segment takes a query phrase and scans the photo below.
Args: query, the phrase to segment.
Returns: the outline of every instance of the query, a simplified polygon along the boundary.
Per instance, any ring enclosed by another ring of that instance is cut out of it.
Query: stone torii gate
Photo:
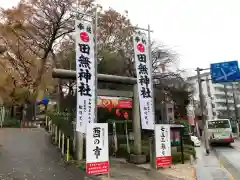
[[[132,85],[134,90],[130,91],[113,90],[103,89],[98,89],[97,91],[97,95],[100,96],[118,96],[129,97],[133,98],[133,120],[134,144],[134,154],[130,154],[130,161],[134,163],[144,163],[146,160],[146,155],[142,154],[141,132],[141,123],[140,118],[139,101],[137,84],[137,80],[136,78],[120,76],[101,74],[97,74],[97,78],[99,82],[105,82],[119,84]],[[53,78],[68,79],[76,80],[76,71],[71,70],[59,69],[53,69],[52,76]],[[82,159],[83,150],[82,145],[83,147],[83,138],[82,133],[77,132],[77,154],[78,160]]]

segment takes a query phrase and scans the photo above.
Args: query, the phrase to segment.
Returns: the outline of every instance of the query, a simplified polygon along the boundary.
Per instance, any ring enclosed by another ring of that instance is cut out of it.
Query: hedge
[[[184,145],[184,160],[190,160],[190,155],[193,155],[194,158],[196,158],[196,152],[194,146],[188,145]],[[127,160],[129,159],[129,155],[127,151],[127,145],[125,144],[120,144],[116,153],[116,157],[126,158]],[[181,161],[181,156],[180,147],[178,147],[177,150],[177,152],[172,152],[172,155],[173,163],[180,163]],[[149,146],[142,146],[142,154],[145,154],[147,156],[147,160],[148,162],[150,161],[149,150]],[[134,151],[134,147],[131,143],[130,145],[130,153],[132,154]]]
[[[12,118],[6,118],[3,123],[3,127],[10,128],[20,128],[20,120],[19,120]]]
[[[181,156],[181,152],[176,152],[172,153],[172,160],[173,164],[176,164],[181,163],[181,158],[182,160]],[[184,152],[184,158],[185,162],[186,160],[190,160],[190,155],[191,154]]]
[[[73,119],[72,114],[62,113],[52,113],[47,115],[49,116],[53,123],[53,124],[57,125],[66,136],[73,138],[73,133],[74,129],[73,124]]]
[[[55,125],[57,125],[66,136],[70,138],[71,141],[72,142],[73,138],[74,128],[73,126],[74,114],[66,113],[50,113],[52,114],[48,114],[48,115],[51,119]],[[195,149],[189,135],[185,134],[183,138],[184,144],[184,158],[185,160],[189,160],[189,155],[193,155],[194,158],[196,158],[196,154]],[[127,151],[126,139],[125,138],[118,138],[119,148],[118,146],[118,151],[116,152],[116,156],[118,157],[122,157],[128,159],[129,155]],[[147,157],[148,162],[150,160],[149,155],[149,146],[148,139],[142,141],[142,151]],[[181,162],[181,156],[180,147],[178,146],[177,148],[177,152],[172,152],[173,162],[173,163],[177,163]],[[130,144],[130,153],[134,153],[134,147],[132,141]],[[70,149],[72,156],[73,154],[73,150],[72,143],[71,143],[70,144]],[[111,149],[109,149],[109,152],[111,152]],[[144,135],[143,138],[144,140]]]

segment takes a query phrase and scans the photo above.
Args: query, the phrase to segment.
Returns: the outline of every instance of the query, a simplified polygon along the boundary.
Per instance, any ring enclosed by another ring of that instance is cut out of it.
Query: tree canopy
[[[51,78],[51,72],[53,67],[75,70],[75,49],[73,31],[74,33],[74,18],[84,19],[88,18],[79,12],[94,13],[97,6],[93,0],[59,0],[21,0],[17,6],[9,9],[0,9],[2,20],[0,23],[0,61],[1,74],[0,85],[0,95],[4,97],[7,101],[14,103],[21,103],[36,99],[39,91],[47,89],[55,90],[56,84],[60,83],[59,87],[63,98],[63,86],[69,86],[69,95],[72,94],[74,81],[63,81],[57,82]],[[136,76],[134,64],[133,43],[132,36],[136,29],[129,19],[127,12],[121,14],[113,9],[103,10],[100,7],[98,12],[99,22],[97,30],[98,64],[98,73],[110,74],[135,77]],[[181,85],[185,82],[181,77],[181,71],[166,71],[169,65],[174,65],[178,60],[178,54],[152,41],[152,60],[154,80],[157,88],[164,89],[170,93],[169,89],[173,88],[172,84],[180,83]]]

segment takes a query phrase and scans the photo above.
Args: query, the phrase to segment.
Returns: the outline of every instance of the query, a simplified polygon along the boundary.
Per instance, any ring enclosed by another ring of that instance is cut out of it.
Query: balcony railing
[[[217,111],[222,110],[227,110],[227,106],[221,106],[217,105],[216,108]],[[234,110],[235,108],[231,106],[229,108],[230,110]]]
[[[216,98],[215,101],[217,103],[226,103],[226,99],[222,98],[224,99]],[[228,103],[234,103],[234,100],[232,99],[228,99]]]

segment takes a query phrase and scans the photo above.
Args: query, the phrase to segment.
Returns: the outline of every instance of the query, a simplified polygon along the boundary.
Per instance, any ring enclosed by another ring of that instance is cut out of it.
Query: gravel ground
[[[61,160],[60,154],[57,149],[51,144],[47,134],[45,133],[44,129],[12,129],[0,129],[0,180],[83,180],[92,179],[83,172],[78,169],[72,165],[68,165],[64,164]]]
[[[111,177],[109,178],[102,178],[102,180],[189,180],[187,179],[181,178],[170,175],[163,174],[162,172],[156,170],[152,170],[145,166],[147,165],[138,165],[126,163],[127,162],[123,159],[119,159],[113,158],[110,161],[111,167],[110,171]]]

